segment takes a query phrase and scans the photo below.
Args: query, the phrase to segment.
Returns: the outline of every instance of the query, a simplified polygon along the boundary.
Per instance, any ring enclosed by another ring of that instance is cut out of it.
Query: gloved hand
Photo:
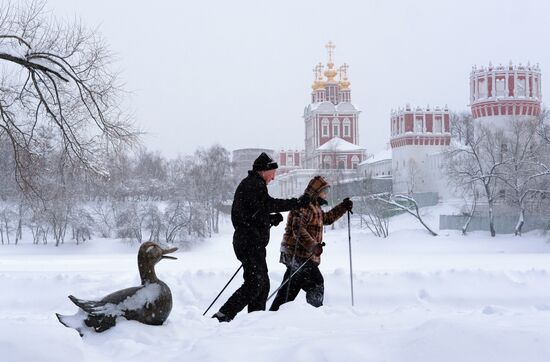
[[[278,226],[281,221],[283,221],[283,217],[281,213],[274,213],[276,214],[271,214],[269,215],[270,223],[271,226]]]
[[[319,256],[322,254],[323,250],[324,243],[320,243],[318,244],[317,244],[313,247],[312,252],[314,255]]]
[[[311,200],[310,196],[308,194],[304,193],[303,195],[298,198],[297,203],[298,208],[306,208],[309,204]]]
[[[349,197],[343,200],[342,204],[345,208],[347,211],[351,212],[353,208],[353,201],[351,201]]]

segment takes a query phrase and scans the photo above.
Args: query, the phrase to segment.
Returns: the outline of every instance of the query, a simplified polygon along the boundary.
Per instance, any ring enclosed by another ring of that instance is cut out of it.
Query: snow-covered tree
[[[550,144],[542,142],[538,135],[540,119],[524,120],[515,119],[511,122],[510,127],[503,140],[501,148],[503,163],[498,173],[498,178],[503,184],[505,200],[517,209],[518,219],[515,229],[515,235],[521,235],[526,216],[525,211],[537,206],[535,201],[543,194],[549,194],[550,190],[548,182],[550,177],[550,167],[548,155]]]
[[[0,139],[8,141],[11,147],[10,157],[14,160],[17,180],[24,189],[32,183],[40,141],[37,137],[37,129],[42,126],[52,129],[57,135],[67,159],[97,173],[105,173],[101,157],[109,145],[111,150],[116,149],[122,144],[134,142],[136,134],[131,124],[121,111],[120,102],[121,88],[116,72],[112,70],[112,55],[97,30],[87,28],[81,23],[59,21],[48,13],[43,0],[32,0],[13,4],[4,2],[0,7]]]
[[[451,181],[457,189],[464,192],[479,189],[484,196],[487,203],[487,210],[489,218],[489,229],[492,237],[496,235],[494,224],[494,208],[499,189],[498,186],[499,178],[502,166],[507,160],[502,158],[501,145],[503,144],[504,134],[502,130],[494,130],[483,124],[476,124],[473,135],[466,139],[465,144],[455,144],[448,154],[447,172]],[[462,118],[463,123],[467,121],[467,118]]]

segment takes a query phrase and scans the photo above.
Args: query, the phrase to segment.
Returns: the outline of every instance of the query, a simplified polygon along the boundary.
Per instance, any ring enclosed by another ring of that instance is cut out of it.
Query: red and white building
[[[304,151],[293,150],[289,150],[281,149],[275,155],[275,159],[279,166],[277,174],[282,175],[288,172],[299,169],[303,168]]]
[[[438,178],[437,171],[430,167],[428,159],[429,155],[439,153],[449,148],[451,139],[450,126],[450,114],[447,105],[443,108],[436,107],[432,108],[428,107],[424,108],[407,106],[393,112],[391,116],[391,133],[390,142],[392,150],[393,193],[416,193],[437,191],[434,182]]]
[[[391,117],[391,133],[393,188],[393,193],[430,192],[437,192],[443,197],[453,197],[443,167],[451,141],[449,111],[446,107],[442,109],[414,108],[408,106],[393,113]],[[528,120],[539,116],[541,111],[541,74],[539,66],[521,65],[515,66],[511,63],[507,66],[473,67],[470,76],[470,104],[472,116],[476,123],[505,130],[515,120]]]
[[[347,73],[349,67],[345,63],[337,69],[334,67],[333,56],[334,45],[330,41],[326,46],[328,50],[328,60],[326,67],[320,63],[314,68],[314,81],[312,85],[311,102],[304,110],[303,116],[305,125],[305,168],[314,169],[356,169],[358,164],[364,160],[365,154],[365,149],[359,146],[359,140],[358,125],[360,112],[355,105],[351,103],[351,93],[350,84]],[[338,74],[339,80],[334,79]]]
[[[541,74],[539,66],[523,65],[514,66],[511,62],[507,67],[500,65],[495,67],[491,64],[487,67],[478,68],[474,66],[470,74],[470,105],[473,118],[486,124],[501,126],[513,119],[525,119],[540,116],[542,95],[541,88]]]
[[[326,46],[328,53],[328,61],[326,65],[320,63],[314,67],[314,80],[312,85],[311,102],[305,107],[303,115],[305,130],[305,151],[287,151],[283,150],[278,153],[277,160],[281,169],[274,185],[275,191],[278,195],[287,196],[296,195],[302,193],[311,177],[321,173],[333,182],[357,176],[356,168],[365,158],[365,149],[359,145],[359,138],[358,127],[360,110],[351,102],[351,95],[350,82],[348,78],[348,65],[345,63],[336,69],[333,59],[334,45],[330,41]]]

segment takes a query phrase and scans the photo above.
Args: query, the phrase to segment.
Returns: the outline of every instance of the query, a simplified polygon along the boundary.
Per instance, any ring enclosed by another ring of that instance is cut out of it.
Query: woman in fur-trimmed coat
[[[320,263],[320,256],[323,250],[323,225],[330,225],[344,215],[346,211],[351,211],[353,206],[352,202],[348,197],[328,212],[324,212],[320,207],[326,203],[327,194],[330,184],[321,176],[315,176],[308,184],[305,193],[312,197],[308,207],[294,210],[289,213],[281,247],[281,262],[287,266],[283,281],[287,280],[304,262],[305,264],[292,278],[286,285],[279,290],[270,308],[271,311],[276,311],[283,304],[289,301],[293,301],[301,290],[306,291],[306,301],[317,308],[322,305],[324,294],[324,279],[318,267]]]

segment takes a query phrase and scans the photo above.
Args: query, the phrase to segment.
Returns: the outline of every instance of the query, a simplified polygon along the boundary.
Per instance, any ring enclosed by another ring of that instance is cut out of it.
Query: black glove
[[[304,193],[303,195],[298,198],[297,203],[298,208],[304,208],[308,207],[309,203],[310,203],[311,199],[309,195]]]
[[[317,244],[313,247],[312,252],[314,255],[319,256],[323,253],[323,249],[324,243],[320,243],[318,244]]]
[[[271,214],[269,215],[270,223],[271,226],[278,226],[281,221],[283,221],[283,217],[281,213],[274,213],[276,214]]]
[[[353,203],[350,199],[349,197],[343,200],[342,204],[345,208],[347,211],[352,212],[353,207]]]

